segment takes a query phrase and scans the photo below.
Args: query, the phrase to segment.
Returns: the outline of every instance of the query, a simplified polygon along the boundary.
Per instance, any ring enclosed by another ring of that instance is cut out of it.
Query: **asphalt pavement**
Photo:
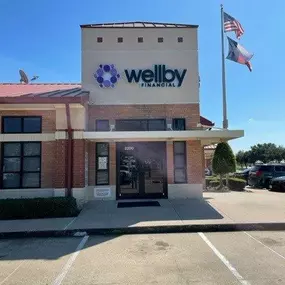
[[[285,284],[285,232],[267,232],[238,232],[157,234],[110,236],[92,236],[49,238],[9,239],[0,240],[0,285],[17,284],[50,284],[54,285],[67,284],[187,284],[201,284],[205,285],[216,284],[261,284]]]

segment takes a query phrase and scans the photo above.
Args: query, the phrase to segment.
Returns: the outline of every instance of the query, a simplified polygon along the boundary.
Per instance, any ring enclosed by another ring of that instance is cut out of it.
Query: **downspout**
[[[67,191],[66,195],[69,197],[73,196],[72,195],[72,181],[73,161],[73,150],[72,152],[73,146],[73,135],[71,125],[70,109],[70,105],[69,104],[65,104],[67,125],[67,140],[66,159],[66,177],[65,175],[66,181],[66,187]]]

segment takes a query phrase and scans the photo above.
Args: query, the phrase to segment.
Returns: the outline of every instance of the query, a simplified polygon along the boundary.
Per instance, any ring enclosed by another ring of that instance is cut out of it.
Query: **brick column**
[[[191,184],[202,184],[203,182],[203,171],[204,173],[202,158],[202,153],[201,142],[199,141],[187,141],[187,173],[188,183]]]
[[[85,140],[81,139],[74,139],[73,142],[73,169],[72,173],[73,179],[72,188],[81,188],[85,187]]]
[[[116,185],[116,143],[113,142],[109,144],[109,165],[110,169],[109,173],[110,177],[109,182],[110,180],[110,185]]]
[[[41,170],[41,188],[53,188],[55,183],[56,179],[54,179],[57,174],[57,167],[55,167],[57,164],[55,155],[56,153],[56,142],[52,141],[48,141],[50,142],[42,142],[41,146],[42,146]]]
[[[96,143],[94,142],[88,142],[88,177],[88,185],[93,186],[95,185],[95,180],[96,178],[95,173],[96,155]]]
[[[167,180],[168,184],[173,184],[174,182],[174,161],[173,146],[173,142],[167,142],[166,145],[167,164]]]
[[[54,188],[65,188],[65,184],[66,160],[66,153],[67,141],[65,140],[58,140],[55,142],[54,157],[55,155],[54,172]]]

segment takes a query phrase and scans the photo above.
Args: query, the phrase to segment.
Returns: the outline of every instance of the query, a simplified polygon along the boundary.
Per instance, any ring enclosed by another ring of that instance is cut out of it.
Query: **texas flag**
[[[251,71],[252,71],[252,67],[250,61],[250,60],[253,56],[253,53],[248,52],[246,49],[237,42],[228,37],[227,36],[229,44],[229,49],[228,54],[226,58],[235,62],[246,65],[249,69]]]

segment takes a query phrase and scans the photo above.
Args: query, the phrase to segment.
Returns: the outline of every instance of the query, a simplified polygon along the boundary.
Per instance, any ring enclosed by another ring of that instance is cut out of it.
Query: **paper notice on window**
[[[99,157],[98,160],[98,169],[101,170],[107,170],[107,157]]]

